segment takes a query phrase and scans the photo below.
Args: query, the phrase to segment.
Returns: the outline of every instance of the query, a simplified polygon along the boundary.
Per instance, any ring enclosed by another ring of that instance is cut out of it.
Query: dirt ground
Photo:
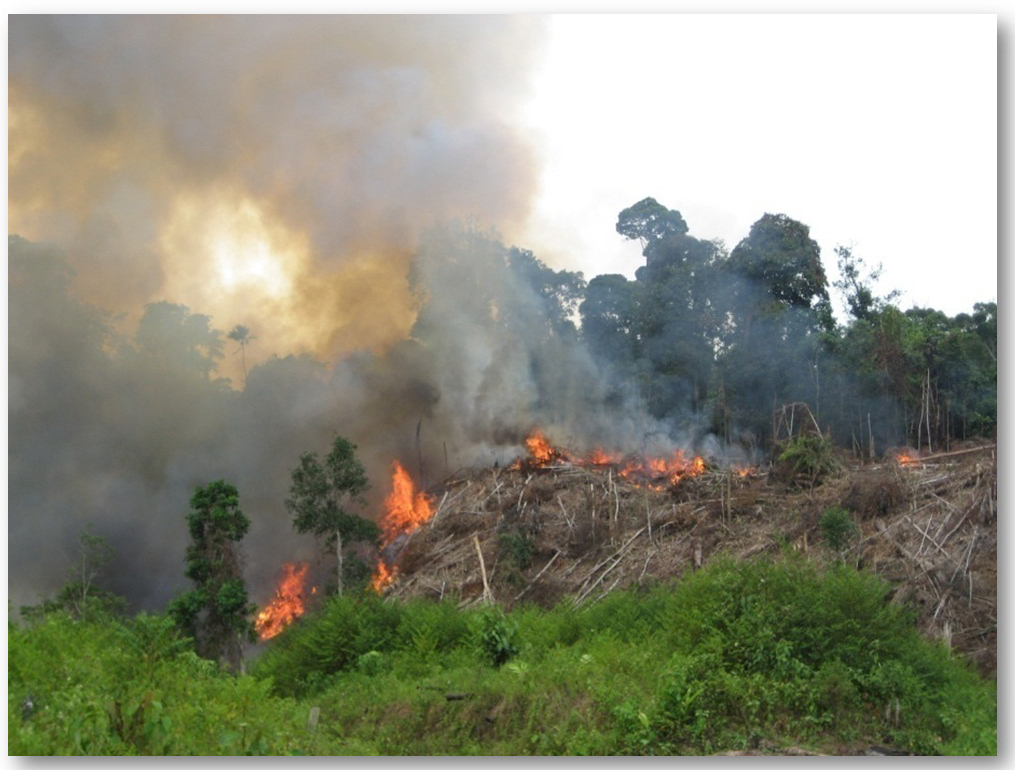
[[[986,676],[996,676],[997,580],[997,446],[971,444],[902,464],[892,453],[876,463],[861,464],[844,455],[837,457],[839,468],[814,486],[787,478],[772,467],[744,471],[707,467],[703,473],[672,484],[623,479],[616,466],[589,467],[558,459],[546,468],[523,462],[515,467],[461,470],[428,489],[436,511],[432,519],[398,543],[397,578],[386,593],[400,597],[455,597],[463,606],[493,600],[507,607],[529,600],[548,606],[560,601],[593,602],[612,590],[678,576],[724,553],[743,559],[760,558],[789,547],[820,561],[841,559],[882,576],[893,585],[892,600],[917,606],[920,631],[967,655]],[[849,510],[859,532],[840,555],[823,542],[819,522],[824,511],[836,505]]]

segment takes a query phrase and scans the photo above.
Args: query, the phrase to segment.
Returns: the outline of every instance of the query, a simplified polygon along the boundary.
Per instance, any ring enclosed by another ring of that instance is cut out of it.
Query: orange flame
[[[392,489],[385,502],[385,515],[381,522],[381,527],[384,534],[383,545],[388,545],[401,534],[408,534],[430,519],[433,513],[429,500],[423,492],[417,492],[414,483],[409,475],[396,460],[393,464]]]
[[[433,516],[433,510],[429,499],[423,492],[417,491],[411,477],[396,460],[393,464],[392,490],[385,501],[385,513],[380,523],[383,535],[382,548],[390,544],[400,535],[411,533]],[[391,583],[398,571],[393,566],[388,566],[382,559],[378,562],[372,582],[372,585],[378,592]]]
[[[894,456],[899,465],[905,467],[913,467],[921,464],[920,456],[912,449],[906,447],[894,450]]]
[[[276,590],[274,597],[265,609],[259,613],[255,622],[255,627],[261,640],[271,639],[279,634],[286,627],[305,612],[304,586],[309,566],[306,562],[298,566],[292,563],[283,564],[284,574]]]
[[[539,466],[545,466],[561,456],[559,452],[551,446],[539,429],[535,429],[531,435],[524,442],[527,449]]]
[[[378,593],[380,593],[393,581],[397,574],[397,568],[394,566],[389,567],[383,560],[379,560],[377,564],[371,584],[372,589]]]
[[[601,448],[597,448],[588,456],[588,463],[593,466],[606,466],[616,464],[618,459],[608,454]]]
[[[666,483],[674,486],[684,478],[702,475],[706,469],[704,458],[697,456],[688,460],[683,450],[676,450],[671,457],[630,457],[625,460],[616,455],[612,455],[598,447],[586,457],[573,456],[552,446],[538,428],[523,442],[532,458],[531,463],[537,467],[545,467],[561,461],[585,467],[603,468],[615,465],[617,474],[630,481],[647,483],[653,489],[663,489]],[[523,463],[519,460],[511,467],[520,469]]]

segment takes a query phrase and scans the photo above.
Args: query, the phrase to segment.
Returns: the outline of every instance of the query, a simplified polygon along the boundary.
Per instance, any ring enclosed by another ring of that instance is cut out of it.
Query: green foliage
[[[858,534],[858,528],[849,512],[841,507],[835,506],[825,510],[819,522],[819,527],[825,541],[831,549],[841,554]]]
[[[619,213],[615,231],[629,239],[640,239],[643,244],[673,234],[683,234],[688,231],[688,227],[679,211],[670,210],[660,204],[655,199],[648,197]]]
[[[820,248],[810,236],[807,226],[784,215],[766,214],[752,225],[749,235],[734,248],[730,255],[730,266],[736,274],[754,281],[772,300],[790,306],[813,308],[819,300],[827,300],[827,283],[820,257]]]
[[[238,668],[241,660],[241,642],[243,638],[253,639],[253,625],[251,617],[256,608],[248,599],[234,546],[247,532],[250,522],[240,509],[236,488],[220,480],[197,489],[191,499],[191,510],[187,518],[192,543],[187,550],[185,575],[195,583],[195,588],[172,601],[168,611],[183,631],[195,639],[199,654],[212,660],[223,660],[234,669]]]
[[[518,653],[517,638],[517,625],[507,617],[498,606],[484,609],[479,615],[478,636],[481,651],[489,662],[495,666],[501,666]]]
[[[772,562],[739,563],[720,559],[680,580],[647,590],[614,592],[599,602],[576,608],[568,601],[548,611],[531,605],[506,613],[495,607],[459,609],[454,602],[396,602],[373,595],[334,597],[316,614],[291,627],[273,641],[248,675],[230,677],[192,653],[165,616],[140,616],[131,622],[82,622],[56,612],[28,628],[9,628],[9,747],[11,753],[142,754],[235,754],[544,755],[705,754],[744,749],[766,743],[803,746],[830,753],[856,752],[876,743],[915,753],[996,754],[996,686],[981,679],[947,650],[918,636],[911,612],[887,601],[889,586],[872,576],[839,566],[823,569],[798,557]],[[310,708],[318,708],[319,720],[308,726]]]
[[[69,567],[67,582],[54,598],[46,599],[37,606],[23,606],[19,609],[24,618],[38,618],[52,612],[66,611],[79,618],[86,619],[92,615],[102,616],[126,613],[127,603],[125,599],[97,586],[96,581],[113,557],[114,551],[107,538],[93,533],[89,526],[79,536],[78,554]]]
[[[531,566],[535,551],[535,547],[531,539],[522,533],[516,532],[505,532],[500,535],[498,539],[500,550],[511,566],[520,571],[524,570]]]
[[[9,752],[14,755],[57,754],[61,755],[286,754],[298,746],[309,748],[309,741],[292,702],[269,695],[269,682],[223,674],[214,664],[193,654],[188,641],[177,636],[172,619],[160,615],[141,615],[126,624],[107,618],[97,622],[73,620],[69,615],[56,613],[28,629],[9,629]]]
[[[304,453],[293,471],[289,497],[285,501],[286,509],[293,518],[293,526],[298,532],[323,537],[326,550],[336,555],[338,593],[343,594],[347,572],[344,560],[344,549],[353,542],[378,542],[380,535],[377,523],[346,511],[350,502],[362,502],[362,495],[369,487],[365,470],[355,455],[356,445],[339,435],[334,440],[329,453],[322,459],[315,453]]]
[[[813,486],[838,469],[839,465],[834,456],[831,440],[828,436],[821,436],[811,433],[800,433],[785,442],[779,447],[777,460],[779,473],[788,480]]]

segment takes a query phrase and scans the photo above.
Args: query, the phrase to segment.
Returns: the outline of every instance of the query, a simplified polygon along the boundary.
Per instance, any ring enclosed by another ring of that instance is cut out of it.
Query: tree
[[[248,343],[257,338],[250,334],[250,330],[246,326],[237,324],[227,335],[229,339],[239,343],[241,355],[244,377],[244,388],[246,385],[247,371],[245,361],[245,348]]]
[[[726,334],[721,377],[721,386],[734,415],[754,436],[770,436],[773,410],[784,403],[807,402],[820,421],[820,360],[822,334],[832,332],[834,325],[819,245],[809,236],[809,227],[782,214],[766,214],[753,224],[748,235],[733,249],[725,265],[725,276],[729,284],[728,312],[731,323]]]
[[[183,631],[194,638],[197,652],[204,657],[226,663],[231,670],[239,671],[242,655],[242,641],[254,639],[252,616],[257,607],[249,602],[241,571],[241,565],[235,544],[243,538],[249,527],[249,520],[239,508],[238,493],[235,487],[220,480],[197,489],[190,500],[191,512],[186,516],[192,541],[186,552],[186,576],[195,583],[196,588],[171,602],[169,611]]]
[[[333,553],[336,559],[337,592],[342,596],[345,576],[344,548],[354,542],[378,542],[380,531],[376,523],[346,511],[349,502],[361,502],[363,494],[369,486],[364,468],[355,455],[356,446],[339,435],[334,441],[331,450],[323,460],[315,453],[304,453],[300,458],[299,464],[293,471],[289,497],[285,502],[286,509],[293,517],[293,525],[298,532],[324,538],[325,552]]]
[[[161,301],[146,305],[135,339],[141,351],[156,361],[163,369],[198,374],[207,379],[216,368],[217,360],[223,357],[221,331],[211,328],[209,316],[193,313],[184,305]]]
[[[618,233],[629,239],[639,239],[644,250],[650,242],[672,234],[686,234],[689,228],[679,211],[668,209],[649,196],[619,213],[616,229]]]
[[[99,587],[96,583],[98,577],[113,558],[114,550],[106,537],[94,534],[90,526],[80,533],[78,551],[68,570],[67,582],[54,599],[48,599],[38,606],[21,606],[21,612],[24,617],[38,617],[54,611],[63,610],[83,621],[100,614],[114,615],[124,613],[128,604],[125,599]]]
[[[619,274],[598,275],[589,281],[580,309],[582,336],[592,352],[601,359],[626,371],[637,355],[636,341],[634,326],[636,284]]]
[[[878,297],[874,294],[873,286],[881,276],[883,266],[879,264],[864,273],[866,266],[863,258],[854,256],[850,247],[838,246],[835,250],[840,279],[832,284],[844,297],[850,314],[854,319],[870,321],[876,314],[899,296],[900,291],[894,290],[884,297]]]

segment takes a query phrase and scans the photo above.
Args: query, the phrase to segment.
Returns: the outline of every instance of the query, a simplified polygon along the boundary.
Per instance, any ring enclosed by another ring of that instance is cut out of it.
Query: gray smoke
[[[188,584],[182,573],[188,504],[195,487],[220,478],[235,485],[252,528],[243,543],[250,596],[260,604],[269,598],[282,562],[314,559],[315,543],[295,533],[283,504],[301,452],[326,452],[337,434],[353,440],[373,485],[363,515],[378,516],[395,458],[426,485],[460,468],[512,460],[536,425],[567,449],[660,450],[678,438],[652,421],[594,365],[573,327],[582,276],[550,271],[532,255],[506,246],[501,235],[525,219],[537,171],[528,143],[506,120],[524,95],[528,65],[542,38],[540,22],[525,18],[395,17],[13,17],[10,24],[10,222],[9,261],[9,597],[15,608],[61,587],[80,532],[89,524],[117,548],[105,584],[140,608],[157,609]],[[242,240],[254,230],[275,255],[261,277],[232,281],[228,271],[257,264],[259,242]],[[237,323],[252,329],[244,377],[238,346],[222,334]],[[224,256],[211,247],[224,234],[252,250]]]

